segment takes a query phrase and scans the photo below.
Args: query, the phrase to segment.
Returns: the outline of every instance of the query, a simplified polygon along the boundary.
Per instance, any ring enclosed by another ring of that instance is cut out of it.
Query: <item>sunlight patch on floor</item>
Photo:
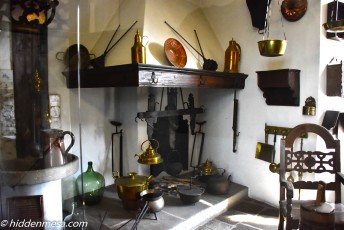
[[[202,199],[200,199],[199,202],[204,204],[210,207],[214,205]]]
[[[234,215],[231,215],[226,217],[229,221],[238,222],[242,222],[250,224],[264,225],[269,226],[277,226],[278,224],[278,219],[274,218],[265,217],[252,215],[242,214],[238,214]]]

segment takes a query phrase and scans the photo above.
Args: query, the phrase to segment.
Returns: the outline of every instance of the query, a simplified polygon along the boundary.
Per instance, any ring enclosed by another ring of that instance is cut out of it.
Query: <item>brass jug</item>
[[[131,47],[132,63],[139,63],[146,64],[146,48],[142,43],[142,38],[139,33],[139,31],[138,29],[134,38],[134,44],[132,48]]]
[[[224,68],[224,72],[234,73],[238,73],[239,71],[239,66],[241,55],[241,49],[240,45],[233,40],[233,37],[231,41],[229,41],[229,45],[225,52],[225,59]]]

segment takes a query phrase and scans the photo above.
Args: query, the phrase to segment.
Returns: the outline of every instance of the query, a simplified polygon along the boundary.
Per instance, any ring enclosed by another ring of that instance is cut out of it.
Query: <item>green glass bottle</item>
[[[79,197],[84,201],[86,205],[93,205],[99,203],[102,199],[105,187],[105,180],[103,176],[99,173],[93,170],[92,161],[89,161],[87,170],[83,173],[79,175],[76,181],[76,186]],[[82,183],[83,185],[83,195],[82,192]]]

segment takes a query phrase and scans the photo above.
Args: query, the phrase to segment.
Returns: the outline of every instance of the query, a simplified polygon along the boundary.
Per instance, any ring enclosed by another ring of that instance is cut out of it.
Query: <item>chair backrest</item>
[[[306,123],[294,127],[288,134],[286,138],[281,140],[280,170],[280,176],[284,178],[287,172],[291,172],[293,171],[300,175],[304,173],[309,173],[314,174],[327,172],[328,173],[333,174],[333,180],[329,182],[325,181],[326,185],[326,190],[331,190],[335,192],[335,203],[341,202],[341,195],[340,188],[341,184],[335,176],[337,172],[340,172],[340,141],[334,138],[330,132],[325,128],[316,124]],[[295,140],[308,133],[313,133],[319,136],[325,141],[326,151],[309,151],[303,150],[293,151]],[[297,178],[293,184],[295,189],[306,189],[317,190],[318,186],[319,180],[309,181],[304,181],[302,177],[301,178]]]

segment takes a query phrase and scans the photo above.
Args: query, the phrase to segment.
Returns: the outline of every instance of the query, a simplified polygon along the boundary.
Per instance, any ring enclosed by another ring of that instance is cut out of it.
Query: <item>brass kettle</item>
[[[231,41],[229,41],[229,45],[225,52],[225,59],[224,68],[224,72],[234,73],[238,73],[239,71],[239,64],[241,57],[241,49],[240,45],[233,40],[233,37]]]
[[[212,162],[207,159],[205,163],[200,164],[198,167],[199,170],[201,175],[206,176],[215,174],[217,171],[217,169]]]
[[[141,154],[135,154],[135,158],[137,155],[138,159],[138,163],[151,165],[154,164],[159,164],[163,162],[163,158],[162,160],[160,153],[159,155],[154,148],[153,149],[151,141],[155,141],[157,144],[156,150],[157,148],[158,150],[159,145],[158,141],[154,139],[150,139],[152,140],[147,140],[142,143],[141,146],[141,150],[144,152]],[[149,142],[149,146],[148,147],[145,151],[143,149],[143,145],[147,142]]]

